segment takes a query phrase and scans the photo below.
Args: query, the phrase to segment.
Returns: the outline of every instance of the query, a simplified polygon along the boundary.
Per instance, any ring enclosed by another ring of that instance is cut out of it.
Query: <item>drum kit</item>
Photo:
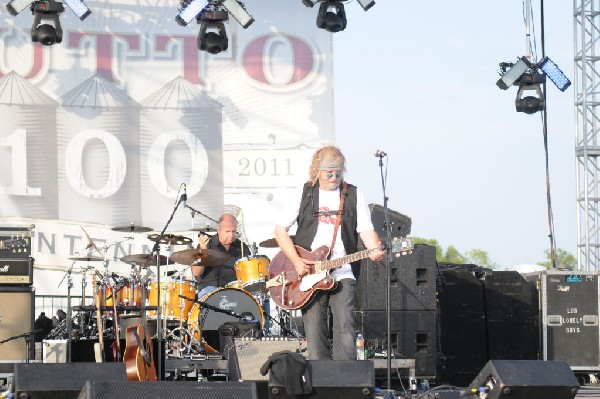
[[[270,300],[267,288],[269,260],[267,256],[256,254],[256,245],[252,255],[241,258],[234,263],[236,280],[198,299],[196,283],[187,271],[195,265],[207,267],[220,267],[231,260],[228,255],[216,250],[192,248],[192,240],[187,237],[170,234],[150,234],[146,237],[151,241],[168,246],[169,256],[150,254],[134,254],[121,257],[119,261],[130,266],[128,275],[120,275],[109,272],[107,254],[110,247],[131,239],[127,237],[123,240],[101,248],[97,247],[82,228],[88,239],[90,252],[86,255],[69,258],[73,263],[67,274],[69,287],[69,304],[72,284],[71,270],[76,261],[88,265],[95,262],[103,262],[104,268],[103,273],[92,267],[82,268],[82,288],[81,305],[68,310],[67,319],[61,322],[48,336],[52,339],[98,339],[100,335],[107,338],[123,337],[127,326],[137,325],[146,318],[151,335],[159,333],[166,342],[166,356],[178,358],[217,352],[214,337],[222,324],[229,322],[253,322],[260,326],[260,335],[270,335],[271,320],[282,327],[279,334],[299,335],[281,324],[281,320],[291,320],[288,314],[281,314],[274,320],[270,315]],[[94,272],[94,304],[86,305],[87,270]],[[114,231],[126,233],[147,233],[153,229],[133,225],[112,227]],[[151,269],[160,270],[160,266],[174,266],[175,264],[187,266],[182,271],[170,270],[159,278]],[[274,238],[259,243],[260,247],[271,248],[277,247]],[[186,250],[172,251],[173,246],[189,246]],[[96,312],[101,312],[102,318],[95,317]],[[200,232],[208,235],[208,230]],[[64,327],[69,321],[69,328]]]

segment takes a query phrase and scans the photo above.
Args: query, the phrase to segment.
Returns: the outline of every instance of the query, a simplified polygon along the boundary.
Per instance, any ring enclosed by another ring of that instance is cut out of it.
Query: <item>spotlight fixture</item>
[[[316,22],[317,27],[333,33],[342,31],[346,28],[347,22],[343,1],[336,0],[338,1],[325,1],[321,3],[317,17]]]
[[[182,26],[186,26],[194,19],[198,19],[205,10],[210,11],[216,9],[223,9],[231,14],[240,24],[246,30],[254,21],[253,17],[245,9],[244,4],[237,0],[183,0],[178,7],[179,13],[176,17],[176,21]]]
[[[364,10],[365,11],[369,10],[374,4],[375,6],[375,1],[373,0],[357,0],[358,2]]]
[[[535,83],[533,84],[523,84],[519,85],[517,96],[515,101],[516,111],[531,114],[544,110],[545,102],[541,88],[539,83]],[[531,95],[523,97],[526,91],[532,91],[536,91],[537,97]]]
[[[197,41],[197,45],[199,50],[208,52],[212,54],[217,54],[228,49],[228,40],[225,28],[223,23],[228,21],[228,12],[223,8],[219,8],[214,10],[205,10],[202,12],[198,21],[200,24],[200,30]]]
[[[496,83],[499,88],[503,90],[506,90],[521,78],[522,75],[530,68],[530,64],[525,57],[523,57],[518,59],[518,62],[514,63],[504,62],[500,63],[500,73],[501,77]]]
[[[47,46],[62,42],[62,29],[60,23],[59,14],[65,11],[62,3],[51,0],[48,1],[37,1],[32,3],[31,10],[34,15],[34,19],[31,31],[31,36],[32,42],[37,42]]]
[[[48,3],[48,1],[40,1],[32,2],[32,0],[12,0],[6,5],[7,9],[11,15],[16,16],[22,11],[27,8],[32,8],[32,12],[37,12],[33,9],[36,7],[30,5],[37,3]],[[64,2],[73,12],[82,21],[90,15],[91,11],[82,0],[64,0]],[[57,3],[59,2],[51,1]]]

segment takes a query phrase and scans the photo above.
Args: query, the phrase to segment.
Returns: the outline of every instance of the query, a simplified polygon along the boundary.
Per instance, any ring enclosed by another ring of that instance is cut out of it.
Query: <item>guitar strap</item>
[[[328,253],[327,259],[330,259],[335,244],[337,235],[341,221],[343,213],[343,209],[346,195],[347,187],[347,183],[345,180],[343,183],[338,212],[337,215],[332,241],[329,254]]]

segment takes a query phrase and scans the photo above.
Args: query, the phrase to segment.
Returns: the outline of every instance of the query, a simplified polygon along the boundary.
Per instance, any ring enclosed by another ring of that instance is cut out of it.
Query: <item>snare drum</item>
[[[149,305],[154,306],[158,305],[162,307],[162,316],[172,320],[181,320],[185,322],[195,300],[197,291],[195,282],[186,280],[168,280],[160,282],[162,294],[160,296],[158,292],[158,282],[154,281],[150,282],[149,299]],[[151,318],[157,318],[157,310],[153,310],[148,312]],[[180,295],[190,299],[180,298]]]
[[[257,256],[245,257],[240,259],[235,263],[234,267],[239,285],[248,292],[263,292],[266,288],[266,283],[268,276],[268,266],[270,262],[268,257],[261,255],[255,255]]]
[[[191,335],[199,342],[202,340],[205,347],[209,352],[216,352],[218,348],[218,327],[227,322],[237,322],[241,320],[228,314],[219,312],[206,308],[201,308],[201,302],[221,309],[231,311],[240,315],[245,312],[252,314],[253,319],[259,321],[261,330],[264,326],[264,317],[263,310],[257,300],[251,295],[243,290],[234,288],[222,288],[208,294],[200,299],[200,303],[195,303],[190,312],[188,318],[188,329]]]

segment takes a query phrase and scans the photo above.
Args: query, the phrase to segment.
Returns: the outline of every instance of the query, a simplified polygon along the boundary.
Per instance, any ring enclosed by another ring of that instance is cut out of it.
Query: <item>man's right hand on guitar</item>
[[[300,257],[298,257],[298,258],[294,263],[294,267],[298,275],[298,280],[300,280],[304,275],[309,274],[311,270],[311,265],[315,262],[308,260],[304,259]]]

